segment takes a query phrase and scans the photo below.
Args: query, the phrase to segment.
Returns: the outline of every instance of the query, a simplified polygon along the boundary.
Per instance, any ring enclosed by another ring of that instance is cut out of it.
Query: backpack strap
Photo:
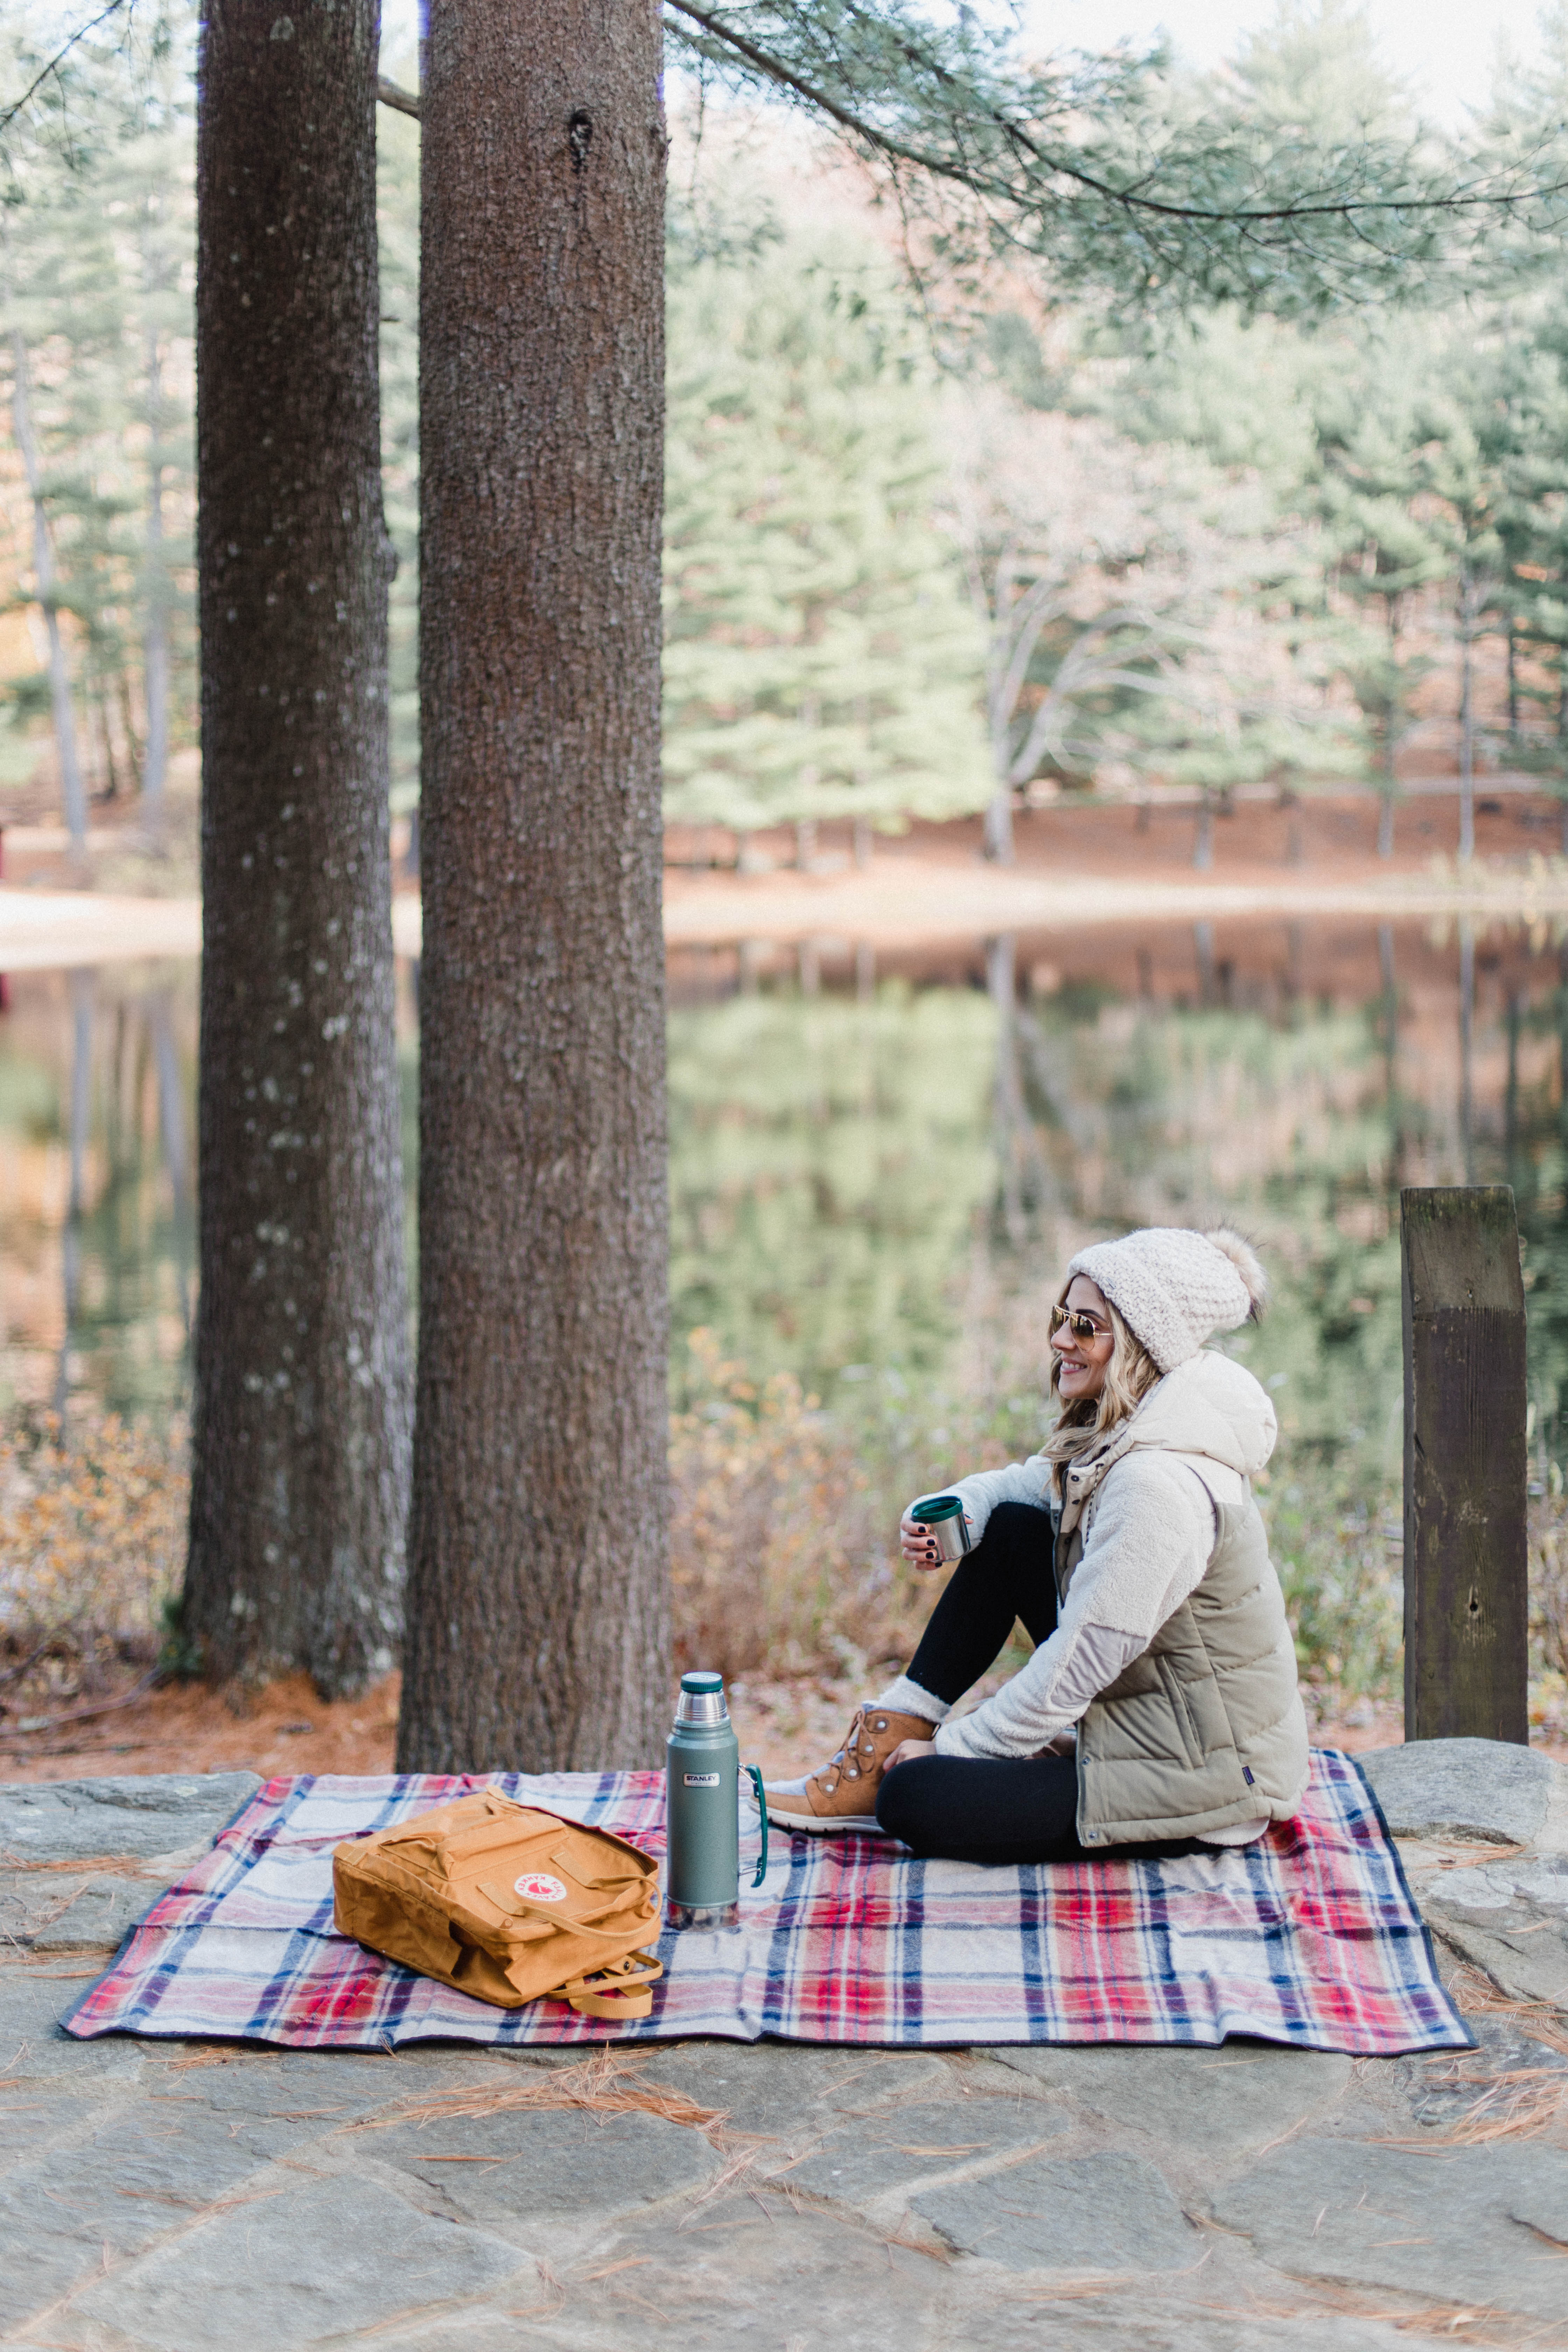
[[[652,1986],[663,1974],[662,1964],[652,1955],[639,1949],[604,1969],[576,1978],[554,1989],[546,1998],[564,2000],[577,2014],[609,2020],[641,2019],[651,2014]]]

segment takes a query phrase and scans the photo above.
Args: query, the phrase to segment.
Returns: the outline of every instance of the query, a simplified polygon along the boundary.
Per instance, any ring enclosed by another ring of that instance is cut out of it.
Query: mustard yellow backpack
[[[511,2009],[541,1998],[561,1999],[583,2015],[624,2020],[647,2017],[662,1965],[643,1947],[658,1934],[658,1862],[623,1840],[487,1790],[430,1810],[395,1826],[338,1845],[333,1853],[334,1921],[338,1931],[392,1958],[486,2002]]]

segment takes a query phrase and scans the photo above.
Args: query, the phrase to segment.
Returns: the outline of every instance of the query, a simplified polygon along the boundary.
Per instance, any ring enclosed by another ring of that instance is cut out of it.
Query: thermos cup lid
[[[962,1497],[954,1494],[945,1494],[928,1498],[911,1507],[910,1517],[917,1521],[924,1524],[952,1517],[962,1512],[963,1507]]]
[[[676,1715],[677,1726],[698,1724],[721,1724],[729,1721],[721,1674],[708,1670],[698,1670],[682,1675]]]

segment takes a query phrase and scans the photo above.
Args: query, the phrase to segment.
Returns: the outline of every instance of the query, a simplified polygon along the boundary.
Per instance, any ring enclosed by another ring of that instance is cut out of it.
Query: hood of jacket
[[[1215,1350],[1205,1350],[1171,1370],[1151,1390],[1125,1427],[1126,1450],[1154,1448],[1210,1458],[1250,1479],[1266,1466],[1277,1443],[1278,1423],[1272,1402],[1261,1384],[1245,1367]]]

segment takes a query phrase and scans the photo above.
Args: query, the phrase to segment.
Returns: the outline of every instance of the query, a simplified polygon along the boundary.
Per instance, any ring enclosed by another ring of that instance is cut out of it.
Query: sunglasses
[[[1060,1304],[1053,1305],[1050,1315],[1050,1331],[1052,1338],[1066,1325],[1074,1339],[1085,1344],[1106,1334],[1111,1328],[1085,1310],[1071,1310]]]

